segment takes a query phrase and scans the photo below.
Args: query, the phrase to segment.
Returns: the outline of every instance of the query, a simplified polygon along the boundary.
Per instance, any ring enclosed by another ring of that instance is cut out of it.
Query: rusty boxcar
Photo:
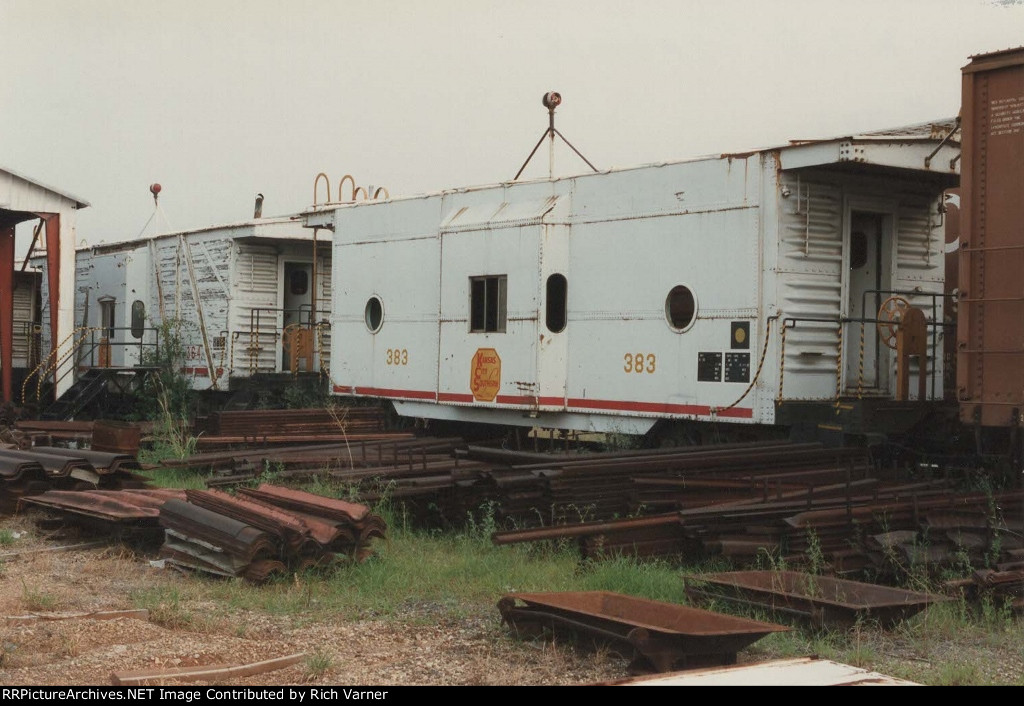
[[[1024,410],[1024,47],[974,56],[962,71],[962,139],[963,147],[960,210],[961,227],[958,320],[957,391],[962,422],[983,427],[1020,427]]]

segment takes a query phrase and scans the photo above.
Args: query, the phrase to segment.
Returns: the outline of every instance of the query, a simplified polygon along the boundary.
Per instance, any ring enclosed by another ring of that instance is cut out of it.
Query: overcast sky
[[[914,123],[957,114],[960,100],[960,68],[975,54],[1024,44],[1024,3],[1017,0],[585,0],[358,0],[161,0],[0,0],[0,164],[92,202],[79,216],[78,243],[112,242],[137,237],[153,210],[148,184],[162,183],[161,206],[176,230],[250,218],[256,192],[265,194],[264,216],[298,212],[312,204],[314,175],[326,171],[334,189],[342,174],[352,173],[360,185],[384,185],[393,196],[510,180],[546,127],[542,93],[557,89],[564,98],[555,125],[599,168],[656,162]],[[556,156],[559,175],[587,171],[584,164],[564,148]],[[523,178],[547,175],[547,156],[542,152]]]

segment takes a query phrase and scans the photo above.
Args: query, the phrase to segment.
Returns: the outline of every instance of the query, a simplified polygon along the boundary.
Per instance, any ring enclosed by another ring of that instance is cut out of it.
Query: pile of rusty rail
[[[366,490],[361,498],[372,503],[383,496],[404,501],[413,520],[429,525],[457,525],[484,506],[493,512],[498,525],[528,527],[639,515],[658,507],[685,507],[695,493],[707,493],[703,490],[676,487],[681,479],[724,479],[752,492],[778,491],[823,493],[812,485],[823,478],[860,480],[870,472],[868,458],[861,452],[825,449],[816,444],[735,444],[716,447],[575,454],[538,454],[476,446],[455,446],[447,458],[441,448],[430,457],[409,453],[389,465],[352,469],[340,474],[352,480],[377,480],[383,491]],[[649,483],[660,478],[674,486],[652,497]],[[784,486],[778,481],[788,471],[797,479]]]
[[[528,454],[470,446],[455,453],[462,465],[437,474],[432,485],[399,483],[392,488],[414,506],[430,508],[449,523],[456,523],[485,504],[492,508],[499,526],[527,527],[561,525],[644,515],[654,510],[683,508],[716,500],[780,492],[821,493],[815,485],[821,478],[859,482],[869,474],[870,463],[864,452],[826,449],[816,444],[733,444],[721,446],[561,455]],[[665,485],[653,491],[659,481]]]
[[[166,467],[201,472],[214,472],[208,483],[212,487],[222,487],[248,483],[270,473],[280,478],[302,479],[312,476],[327,476],[341,479],[358,478],[367,475],[383,477],[389,473],[386,469],[398,467],[416,472],[428,473],[439,460],[450,466],[454,449],[463,443],[459,438],[416,437],[411,434],[395,434],[386,439],[314,444],[300,444],[269,448],[258,446],[228,451],[206,452],[195,454],[185,459],[166,459],[160,464]]]
[[[389,437],[386,427],[386,411],[379,407],[340,407],[307,409],[224,411],[214,413],[196,425],[198,445],[205,448],[238,444],[287,444],[303,442],[317,443],[327,441],[355,441]]]
[[[1011,549],[1007,551],[1008,560],[997,563],[993,568],[976,570],[968,577],[944,581],[943,588],[950,593],[962,592],[968,597],[974,599],[986,597],[999,609],[1007,607],[1018,613],[1024,612],[1024,549]]]
[[[338,556],[359,562],[369,556],[372,538],[385,536],[386,526],[382,518],[370,512],[366,506],[328,498],[305,492],[265,484],[254,490],[246,488],[239,498],[216,490],[187,490],[185,500],[169,500],[160,507],[159,521],[167,532],[160,554],[168,563],[180,567],[218,575],[240,577],[259,583],[275,575],[333,564]]]
[[[503,515],[519,526],[530,523],[538,508],[543,508],[545,525],[585,520],[602,520],[663,510],[687,508],[754,494],[762,496],[784,492],[806,493],[825,483],[837,484],[868,477],[871,461],[862,449],[827,449],[818,444],[798,444],[779,442],[616,452],[552,458],[546,461],[514,464],[506,472],[496,473],[497,499]]]
[[[908,483],[877,483],[863,490],[850,481],[840,493],[804,491],[799,497],[777,499],[753,493],[731,500],[644,517],[581,523],[496,533],[492,538],[497,544],[557,540],[576,540],[584,557],[624,554],[639,556],[680,556],[692,559],[723,555],[739,563],[769,562],[795,564],[814,562],[825,563],[838,572],[854,572],[870,567],[879,572],[904,573],[923,567],[935,571],[963,560],[964,552],[975,558],[994,552],[1005,558],[1024,546],[1017,529],[1024,505],[1024,494],[1020,491],[997,493],[964,493],[947,487],[943,481]],[[929,518],[941,518],[949,524],[953,516],[964,518],[964,524],[987,522],[984,533],[969,535],[962,526],[955,542],[930,531]],[[988,513],[993,503],[1003,510],[998,517]]]
[[[67,490],[139,488],[144,486],[145,480],[136,474],[140,467],[135,458],[129,455],[76,449],[72,450],[55,447],[34,447],[26,450],[0,449],[0,512],[10,513],[15,510],[19,499],[40,494],[52,489]]]
[[[138,453],[141,437],[152,432],[153,422],[125,422],[106,420],[82,421],[26,420],[18,420],[14,426],[14,431],[25,440],[24,446],[41,445],[52,445],[54,441],[87,443],[95,450],[134,455]]]
[[[575,454],[538,454],[469,445],[456,438],[406,438],[393,440],[199,454],[184,461],[168,461],[164,464],[218,472],[208,483],[212,488],[250,481],[269,470],[282,479],[321,474],[358,488],[361,501],[374,503],[385,497],[405,503],[414,521],[431,526],[459,525],[483,506],[490,507],[500,525],[526,527],[633,516],[659,509],[684,508],[749,495],[783,497],[812,495],[817,498],[871,485],[869,460],[863,451],[826,449],[817,444],[760,443],[674,449]]]
[[[271,471],[271,478],[286,480],[317,475],[347,486],[361,502],[372,504],[384,499],[404,504],[411,522],[428,527],[460,526],[485,507],[499,526],[520,528],[494,537],[498,543],[574,539],[586,558],[622,553],[643,557],[682,556],[692,558],[720,555],[744,564],[762,560],[798,562],[812,556],[846,573],[870,567],[882,572],[928,563],[941,565],[968,551],[973,559],[991,552],[1001,532],[1003,549],[1016,549],[1013,517],[1019,517],[1020,495],[959,494],[945,478],[910,480],[877,470],[865,451],[781,442],[597,453],[541,454],[470,445],[457,438],[410,437],[392,440],[200,454],[174,465],[217,471],[207,484],[213,487],[249,482]],[[988,508],[1005,507],[1003,523],[993,524]],[[923,537],[932,542],[922,557]]]

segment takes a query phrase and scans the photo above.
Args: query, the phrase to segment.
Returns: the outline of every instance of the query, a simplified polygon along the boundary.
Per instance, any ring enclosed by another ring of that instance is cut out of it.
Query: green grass
[[[334,666],[334,659],[329,652],[318,650],[306,657],[305,664],[305,675],[308,682],[317,681],[324,677]]]
[[[31,587],[22,579],[22,603],[25,609],[31,612],[44,612],[51,611],[56,607],[58,602],[55,596],[47,592],[36,587]]]
[[[143,608],[149,610],[149,622],[168,628],[181,628],[191,626],[195,620],[191,610],[187,609],[186,602],[191,596],[172,586],[160,586],[135,591],[129,595],[136,608]]]
[[[386,541],[374,544],[378,554],[359,564],[342,565],[326,577],[315,573],[288,577],[258,588],[240,580],[202,580],[203,592],[237,610],[253,609],[276,615],[338,615],[348,618],[393,618],[414,620],[436,620],[440,613],[453,618],[492,610],[502,594],[513,592],[609,590],[655,599],[686,602],[677,570],[661,562],[641,564],[626,558],[580,563],[575,551],[554,549],[539,551],[533,547],[498,547],[475,535],[444,535],[399,529]]]
[[[199,473],[190,469],[166,467],[160,467],[138,473],[157,486],[166,488],[189,489],[206,489],[206,480],[210,474]]]
[[[942,686],[961,686],[978,685],[980,681],[979,669],[977,665],[973,663],[964,662],[957,660],[940,666],[937,672],[933,685]]]
[[[5,546],[13,544],[15,541],[15,535],[11,530],[7,529],[0,529],[0,546]]]

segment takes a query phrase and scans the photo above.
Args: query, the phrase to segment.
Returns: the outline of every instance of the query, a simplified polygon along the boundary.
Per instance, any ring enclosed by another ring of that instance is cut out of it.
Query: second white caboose
[[[228,391],[233,381],[260,374],[322,372],[329,354],[330,273],[331,267],[329,233],[319,233],[317,238],[295,217],[285,216],[244,221],[83,248],[76,251],[75,333],[76,365],[80,372],[91,369],[130,370],[146,366],[157,346],[169,345],[167,334],[177,337],[183,359],[180,370],[197,390]]]

